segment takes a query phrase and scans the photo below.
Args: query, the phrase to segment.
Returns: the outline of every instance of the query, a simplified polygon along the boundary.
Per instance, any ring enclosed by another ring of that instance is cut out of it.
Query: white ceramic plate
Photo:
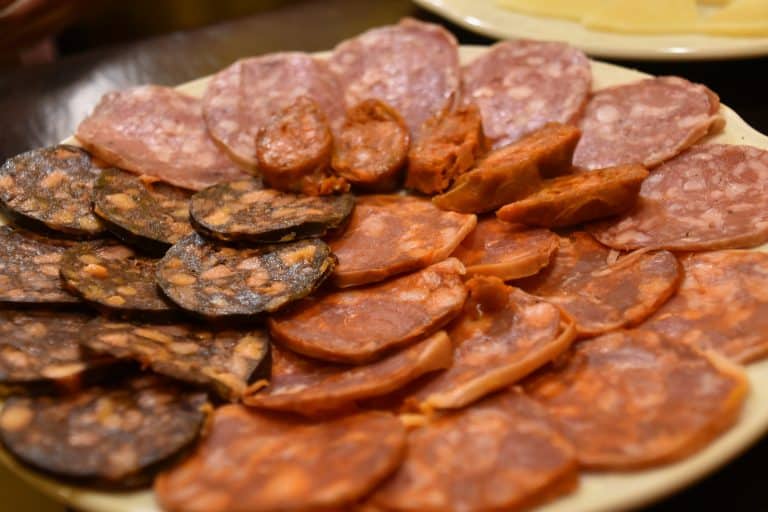
[[[752,388],[742,417],[736,426],[700,452],[684,461],[658,469],[618,474],[587,474],[582,477],[578,491],[540,508],[540,512],[610,512],[642,506],[685,487],[706,475],[741,453],[768,431],[768,360],[747,367]],[[124,493],[96,492],[64,485],[23,468],[0,450],[0,460],[22,478],[43,492],[79,510],[87,512],[159,512],[151,491]],[[732,109],[722,106],[721,111],[727,122],[725,131],[712,138],[711,142],[752,145],[768,149],[768,138],[752,129]],[[649,75],[622,67],[592,61],[595,89],[636,80]],[[201,96],[208,79],[202,78],[179,86],[180,91]],[[462,62],[466,62],[485,51],[485,46],[465,46],[460,49]],[[77,142],[68,138],[67,143]]]
[[[504,39],[524,38],[563,41],[581,49],[592,56],[621,59],[650,60],[697,60],[768,56],[768,37],[731,37],[696,34],[648,35],[606,32],[591,30],[574,21],[541,16],[526,15],[499,6],[495,0],[413,0],[419,5],[438,14],[467,29],[493,38]]]

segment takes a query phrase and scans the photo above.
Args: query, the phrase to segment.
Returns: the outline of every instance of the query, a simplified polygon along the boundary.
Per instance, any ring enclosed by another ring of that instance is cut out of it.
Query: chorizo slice
[[[154,182],[117,169],[112,168],[103,170],[96,182],[93,193],[93,210],[111,232],[125,243],[150,254],[160,256],[172,245],[193,231],[189,219],[189,200],[191,195],[189,191],[160,182]]]
[[[559,245],[559,237],[547,229],[529,229],[501,221],[493,217],[488,217],[479,221],[475,228],[461,243],[452,255],[464,263],[468,276],[481,275],[494,276],[506,281],[530,276],[535,274],[548,265]]]
[[[259,181],[254,179],[219,184],[196,193],[192,198],[190,206],[190,217],[196,229],[208,237],[226,241],[282,242],[305,238],[321,236],[342,226],[348,221],[354,207],[355,199],[351,194],[346,194],[321,197],[291,194],[270,189],[263,189]]]
[[[408,155],[410,139],[408,129],[400,115],[391,107],[384,102],[374,99],[368,99],[351,108],[347,113],[346,120],[334,142],[332,166],[337,173],[358,188],[369,190],[384,191],[394,190],[400,182],[400,176]]]
[[[295,412],[307,416],[312,416],[340,410],[358,400],[385,395],[399,389],[424,374],[450,366],[452,359],[452,347],[450,339],[443,330],[409,347],[367,365],[355,366],[326,363],[303,357],[277,345],[272,347],[272,370],[269,385],[246,395],[242,401],[249,406],[264,409]]]
[[[51,147],[35,149],[8,159],[0,169],[0,208],[16,223],[33,229],[63,234],[79,238],[93,238],[106,232],[103,223],[91,212],[91,198],[94,184],[101,170],[95,166],[87,152],[74,146],[59,145]]]
[[[497,216],[503,221],[543,227],[565,227],[620,214],[630,210],[636,202],[643,180],[648,177],[648,172],[644,167],[637,165],[628,165],[572,174],[544,181],[540,189],[528,196],[504,206],[497,211]]]
[[[109,386],[94,386],[63,396],[9,397],[0,413],[0,440],[8,451],[23,463],[34,469],[80,484],[109,488],[134,488],[147,485],[161,466],[173,460],[194,444],[203,426],[208,406],[205,393],[187,390],[153,375],[141,375],[121,380]]]
[[[188,322],[156,325],[136,322],[119,322],[100,317],[88,323],[81,332],[80,343],[94,353],[108,354],[120,359],[132,359],[160,374],[210,389],[225,400],[235,400],[242,396],[249,385],[268,374],[269,344],[266,332],[259,329],[244,330],[210,328]]]
[[[388,351],[408,344],[439,329],[460,313],[467,294],[462,278],[465,269],[458,260],[452,258],[411,274],[365,287],[330,292],[319,296],[308,298],[285,311],[271,317],[268,321],[271,335],[292,350],[319,359],[348,363],[370,362]]]
[[[282,244],[243,248],[218,245],[204,239],[195,233],[175,244],[158,263],[155,279],[166,295],[181,308],[208,318],[235,316],[248,316],[263,312],[272,312],[289,302],[300,299],[314,291],[333,270],[335,259],[327,245],[316,238]]]
[[[418,270],[447,258],[476,225],[476,216],[442,211],[427,200],[415,197],[394,195],[372,195],[359,197],[348,225],[342,234],[329,240],[329,245],[339,261],[333,276],[334,285],[345,287],[377,282],[397,274]]]
[[[576,127],[551,123],[513,144],[493,151],[484,157],[475,168],[457,178],[449,190],[433,198],[433,202],[442,209],[471,213],[480,213],[493,210],[511,202],[521,199],[538,190],[542,184],[542,178],[548,178],[570,172],[572,155],[580,134]]]
[[[748,380],[741,369],[723,359],[699,351],[677,340],[667,340],[648,330],[639,329],[610,333],[576,344],[567,357],[560,358],[557,363],[526,383],[526,390],[548,410],[564,435],[573,442],[579,462],[584,468],[598,470],[624,470],[645,468],[679,460],[702,448],[731,426],[738,419],[748,388]]]
[[[487,398],[470,408],[440,415],[408,432],[406,459],[396,473],[374,492],[367,501],[379,510],[392,511],[467,512],[497,510],[523,510],[575,490],[578,483],[578,466],[571,443],[559,433],[554,423],[543,408],[518,390],[511,390]]]
[[[405,448],[405,428],[395,416],[381,412],[366,412],[318,422],[257,412],[238,405],[227,405],[214,412],[208,435],[202,441],[193,455],[176,467],[162,474],[156,479],[154,488],[160,507],[170,512],[244,512],[342,510],[367,494],[380,482],[394,471],[403,459]]]

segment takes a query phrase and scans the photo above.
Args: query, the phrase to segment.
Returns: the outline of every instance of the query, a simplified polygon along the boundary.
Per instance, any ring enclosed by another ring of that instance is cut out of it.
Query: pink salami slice
[[[465,103],[475,103],[480,108],[485,134],[495,148],[505,146],[542,127],[548,122],[573,123],[582,111],[591,88],[591,67],[588,59],[581,51],[562,43],[519,40],[499,43],[463,68],[463,87]]]
[[[580,123],[582,137],[575,153],[574,162],[576,166],[588,169],[596,169],[625,164],[641,164],[647,167],[653,167],[678,154],[712,131],[722,128],[723,122],[718,113],[720,104],[718,96],[705,86],[693,83],[678,77],[659,77],[599,90],[590,100]]]
[[[76,134],[79,141],[94,155],[111,164],[140,175],[146,175],[186,189],[198,190],[219,182],[241,179],[246,176],[209,138],[203,120],[200,100],[165,87],[151,85],[108,93],[103,96],[91,114],[78,126]]]

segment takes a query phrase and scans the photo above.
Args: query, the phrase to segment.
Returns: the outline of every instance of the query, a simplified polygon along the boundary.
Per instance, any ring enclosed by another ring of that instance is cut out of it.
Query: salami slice
[[[155,325],[133,322],[116,322],[100,317],[88,323],[80,334],[80,343],[94,352],[108,354],[121,359],[134,359],[157,373],[211,389],[225,400],[235,400],[242,396],[249,384],[268,375],[269,342],[265,331],[257,329],[245,330],[205,328],[191,323],[179,323]]]
[[[451,341],[443,330],[409,347],[368,365],[352,366],[325,363],[300,356],[276,345],[272,349],[272,375],[268,386],[246,396],[242,401],[248,406],[273,410],[291,411],[307,416],[312,416],[338,410],[358,400],[384,395],[401,388],[421,375],[450,366],[452,359],[452,348]]]
[[[110,387],[90,387],[66,396],[9,397],[0,413],[0,439],[7,450],[24,463],[35,469],[84,484],[112,488],[134,488],[150,483],[157,469],[193,444],[203,426],[207,404],[205,394],[186,390],[154,376],[146,375],[123,380]]]
[[[104,169],[96,182],[93,195],[93,210],[102,220],[110,231],[124,242],[148,253],[160,256],[172,245],[193,231],[189,221],[189,203],[190,193],[185,190],[159,182],[154,182],[117,169]]]
[[[18,224],[28,226],[33,229],[39,229],[81,237],[90,238],[103,233],[105,229],[102,223],[91,211],[91,198],[93,185],[100,171],[92,162],[89,154],[76,146],[60,145],[30,151],[8,159],[0,169],[0,206],[5,213]]]
[[[354,208],[355,200],[351,194],[318,197],[292,194],[262,188],[259,180],[244,180],[215,185],[193,195],[190,206],[190,217],[197,230],[209,237],[224,240],[242,240],[258,242],[281,242],[304,238],[321,236],[345,224]]]
[[[637,203],[633,209],[617,219],[596,224],[589,229],[599,241],[611,247],[622,250],[648,247],[684,251],[724,249],[756,246],[768,241],[768,151],[748,146],[724,145],[699,145],[657,168],[643,183]]]
[[[666,340],[647,329],[614,332],[577,344],[567,358],[561,358],[555,366],[540,374],[526,384],[526,389],[550,412],[562,431],[574,444],[580,464],[588,469],[611,470],[638,469],[679,460],[706,445],[737,420],[748,388],[748,382],[743,370],[723,360],[708,356],[679,341]]]
[[[658,77],[599,90],[590,100],[580,123],[583,135],[574,155],[574,165],[587,169],[596,169],[625,164],[641,164],[647,167],[653,167],[678,154],[712,131],[720,130],[725,123],[718,113],[720,104],[718,96],[705,86],[693,83],[678,77]]]
[[[92,153],[110,164],[137,174],[149,176],[182,188],[198,190],[219,182],[234,180],[246,176],[209,138],[202,116],[201,101],[170,88],[151,85],[138,87],[123,91],[110,92],[103,96],[91,114],[81,122],[76,131],[76,138]]]
[[[404,19],[396,25],[374,28],[340,44],[335,48],[330,61],[330,68],[338,75],[345,90],[345,98],[348,108],[366,99],[375,98],[387,103],[403,116],[412,134],[416,136],[425,121],[445,109],[458,94],[460,83],[460,74],[457,41],[453,35],[438,25],[421,22],[413,19]]]
[[[578,470],[573,447],[557,430],[543,408],[516,389],[490,397],[467,409],[442,415],[409,432],[407,455],[401,468],[367,500],[375,507],[389,511],[418,511],[465,512],[499,510],[522,510],[574,490],[577,486]]]
[[[288,310],[269,319],[270,332],[277,339],[294,351],[325,360],[352,363],[368,362],[379,357],[387,351],[407,344],[442,327],[460,312],[467,294],[461,277],[465,270],[458,260],[451,258],[415,273],[366,287],[337,291],[306,299]]]
[[[372,195],[359,197],[348,226],[341,236],[329,240],[329,245],[339,261],[333,276],[334,284],[344,287],[376,282],[397,274],[418,270],[445,259],[476,226],[476,216],[441,211],[426,200],[414,197],[391,195]]]
[[[388,413],[367,412],[316,423],[281,416],[258,413],[237,405],[228,405],[215,410],[209,434],[200,445],[194,455],[175,468],[159,476],[155,483],[156,496],[163,509],[172,512],[212,512],[341,510],[367,494],[382,480],[394,471],[403,459],[405,446],[405,430],[397,418]]]
[[[577,120],[585,105],[591,88],[591,65],[584,53],[564,43],[523,40],[499,42],[462,69],[464,100],[477,104],[480,109],[485,133],[496,149],[515,142],[550,122],[570,124]]]
[[[468,275],[485,275],[494,276],[506,281],[530,276],[535,274],[548,265],[558,247],[559,243],[557,235],[546,229],[526,229],[518,225],[510,224],[499,220],[494,217],[487,217],[479,221],[474,231],[465,238],[453,254],[457,258],[465,265]]]
[[[335,261],[327,245],[319,240],[313,239],[277,245],[269,245],[250,248],[238,248],[217,245],[207,241],[197,234],[192,234],[179,242],[171,248],[157,266],[156,280],[167,296],[182,308],[209,318],[232,316],[250,316],[264,311],[272,312],[289,302],[302,298],[312,292],[332,272]]]

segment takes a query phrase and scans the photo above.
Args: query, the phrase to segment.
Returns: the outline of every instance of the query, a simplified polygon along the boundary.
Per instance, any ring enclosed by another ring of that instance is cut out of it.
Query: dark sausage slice
[[[33,468],[77,483],[108,488],[135,488],[148,484],[161,465],[173,459],[195,442],[203,426],[208,405],[204,393],[186,390],[153,375],[142,375],[119,381],[108,387],[89,387],[67,396],[11,397],[6,401],[0,415],[0,438],[5,448],[23,463]]]
[[[154,487],[158,501],[164,510],[171,512],[194,512],[343,510],[367,494],[396,469],[403,459],[405,448],[405,428],[395,416],[381,412],[367,412],[318,422],[301,420],[291,417],[256,412],[239,405],[227,405],[214,411],[209,433],[192,456],[176,467],[158,477]]]
[[[66,145],[36,149],[16,156],[7,160],[0,170],[0,205],[5,213],[15,222],[33,229],[62,233],[80,238],[89,238],[102,234],[105,230],[104,224],[91,212],[91,200],[93,185],[101,170],[93,165],[90,155],[78,147]]]
[[[206,240],[197,234],[192,234],[179,242],[171,248],[157,266],[156,281],[168,297],[181,307],[191,312],[210,318],[230,316],[248,316],[263,312],[272,312],[289,302],[302,298],[315,290],[334,269],[335,259],[327,245],[318,239],[311,239],[276,245],[269,245],[250,248],[238,248],[217,245]]]
[[[395,189],[399,183],[402,169],[407,159],[410,138],[407,128],[403,120],[395,110],[384,102],[374,99],[368,99],[356,105],[348,111],[346,120],[334,142],[332,165],[333,169],[353,185],[366,190],[387,191]]]
[[[216,185],[195,194],[191,200],[190,209],[191,219],[197,230],[209,237],[227,241],[238,240],[258,242],[282,242],[305,238],[321,236],[344,225],[354,208],[355,198],[349,194],[318,197],[292,194],[263,188],[258,180],[244,180]]]
[[[94,212],[100,217],[110,231],[124,242],[146,252],[160,256],[172,245],[193,231],[189,221],[189,204],[190,192],[164,183],[142,178],[120,170],[112,168],[103,170],[94,187],[93,198]]]

